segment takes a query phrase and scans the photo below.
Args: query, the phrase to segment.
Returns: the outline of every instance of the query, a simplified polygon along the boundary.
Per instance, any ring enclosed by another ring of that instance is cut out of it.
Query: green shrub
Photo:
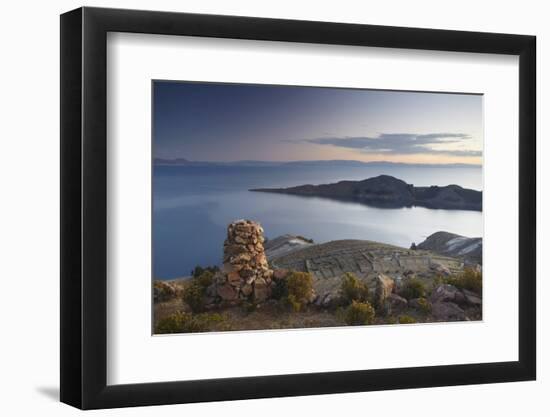
[[[341,290],[342,296],[346,303],[349,304],[355,301],[363,302],[368,300],[369,292],[368,287],[353,274],[348,272],[349,273],[345,273],[342,279],[340,290]]]
[[[286,301],[293,311],[298,312],[302,309],[303,305],[303,304],[298,301],[294,295],[289,295],[286,297]]]
[[[169,333],[185,333],[204,332],[210,330],[210,325],[218,323],[222,323],[224,319],[220,314],[214,313],[206,313],[195,315],[183,312],[177,312],[165,318],[160,320],[158,324],[157,323],[156,333],[164,334]]]
[[[205,271],[196,277],[194,277],[194,281],[198,283],[201,287],[206,288],[212,284],[213,282],[214,272],[213,272],[209,270],[205,270]]]
[[[293,271],[286,277],[287,292],[288,290],[287,300],[295,311],[300,311],[303,306],[307,304],[313,291],[313,278],[310,273]]]
[[[207,287],[211,285],[213,282],[214,273],[211,267],[204,269],[200,267],[196,267],[194,271],[200,271],[200,274],[194,276],[183,291],[183,301],[190,307],[193,312],[201,312],[204,308],[204,299]]]
[[[422,297],[420,298],[418,298],[417,301],[418,310],[425,314],[427,314],[431,313],[432,308],[431,304],[426,298]]]
[[[191,282],[183,291],[183,301],[190,307],[193,312],[201,312],[204,308],[204,302],[205,288],[197,282]]]
[[[408,300],[416,298],[421,298],[426,296],[426,290],[425,286],[422,281],[417,278],[411,278],[404,282],[403,288],[400,291],[400,295]]]
[[[482,273],[469,268],[464,270],[464,272],[458,275],[451,277],[446,280],[446,283],[450,284],[460,289],[465,289],[476,293],[481,295],[482,289]]]
[[[179,333],[183,327],[184,320],[187,320],[188,313],[177,312],[167,317],[160,320],[159,321],[156,328],[156,333],[166,334],[167,333]]]
[[[271,291],[271,297],[274,299],[278,300],[286,298],[288,295],[288,289],[287,282],[286,278],[282,279],[274,279],[272,280]]]
[[[367,302],[361,303],[363,302],[352,301],[351,305],[346,308],[344,318],[345,322],[349,325],[364,325],[371,324],[374,320],[375,315],[375,311],[371,304]]]
[[[210,323],[220,323],[224,321],[224,316],[218,313],[206,313],[201,315],[202,318],[205,319]]]
[[[410,324],[417,323],[417,320],[414,318],[408,315],[400,315],[398,319],[399,324]]]
[[[210,272],[213,274],[218,271],[219,271],[219,267],[215,266],[210,266],[204,267],[204,268],[198,265],[191,271],[191,275],[195,278],[199,277],[201,275],[205,272]]]

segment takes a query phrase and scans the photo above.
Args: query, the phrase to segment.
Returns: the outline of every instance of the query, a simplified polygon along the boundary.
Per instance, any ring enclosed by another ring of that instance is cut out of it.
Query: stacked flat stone
[[[264,241],[263,229],[259,223],[249,220],[239,220],[229,224],[227,232],[227,238],[224,243],[223,268],[216,278],[217,295],[223,300],[229,302],[236,302],[240,300],[252,299],[257,302],[263,301],[269,297],[271,292],[271,284],[273,273],[269,268],[263,245]]]

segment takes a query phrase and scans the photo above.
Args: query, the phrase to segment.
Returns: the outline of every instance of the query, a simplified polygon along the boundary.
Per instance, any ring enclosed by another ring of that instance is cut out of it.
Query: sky
[[[257,160],[269,161],[330,160],[386,161],[412,163],[458,163],[481,164],[483,133],[481,95],[332,88],[162,81],[153,81],[153,132],[154,154],[156,158],[183,158],[194,161],[224,161]]]

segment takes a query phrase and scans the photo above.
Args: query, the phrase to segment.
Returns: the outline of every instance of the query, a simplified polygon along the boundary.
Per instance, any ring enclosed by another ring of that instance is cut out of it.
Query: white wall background
[[[3,3],[0,41],[2,50],[0,102],[0,184],[2,195],[0,206],[0,278],[3,284],[0,305],[2,340],[0,344],[0,409],[2,415],[76,415],[78,411],[58,402],[59,294],[59,221],[59,167],[59,14],[82,5],[79,1],[61,0],[54,2],[27,1]],[[189,0],[185,2],[165,0],[88,1],[85,5],[191,12],[242,15],[436,28],[533,34],[538,36],[539,201],[539,260],[550,250],[550,226],[540,213],[550,209],[549,193],[541,193],[550,175],[550,166],[540,167],[550,153],[541,139],[549,134],[549,122],[543,119],[550,95],[550,84],[543,74],[549,72],[550,34],[544,2],[533,0],[513,1],[476,1],[444,2],[439,0],[393,1],[315,1],[281,0],[265,2],[250,0]],[[292,398],[100,411],[94,415],[162,416],[175,415],[274,416],[310,413],[319,416],[332,416],[348,412],[378,415],[436,416],[493,415],[546,415],[550,410],[547,397],[550,387],[550,366],[547,357],[550,341],[550,331],[545,319],[550,317],[550,305],[544,302],[550,287],[547,277],[548,268],[540,261],[538,274],[539,352],[538,381],[534,382]]]

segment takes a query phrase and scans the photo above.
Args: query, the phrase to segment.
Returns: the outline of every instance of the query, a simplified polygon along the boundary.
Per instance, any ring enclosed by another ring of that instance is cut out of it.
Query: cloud
[[[359,137],[325,137],[303,140],[306,142],[321,145],[326,145],[359,150],[365,153],[388,153],[404,155],[413,154],[436,154],[458,156],[481,156],[481,151],[470,149],[454,148],[453,145],[461,144],[472,139],[470,135],[462,133],[437,133],[421,134],[399,133],[383,133],[376,137],[361,136]],[[452,145],[446,149],[445,145]]]

